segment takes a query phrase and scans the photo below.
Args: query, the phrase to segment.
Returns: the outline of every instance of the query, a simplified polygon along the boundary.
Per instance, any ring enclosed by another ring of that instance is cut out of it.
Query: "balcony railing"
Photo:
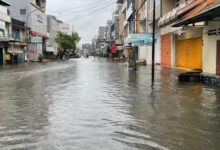
[[[133,9],[132,6],[134,5],[131,4],[127,10],[126,15],[126,20],[128,20],[133,13]]]
[[[126,19],[124,22],[124,28],[128,23],[128,21]]]
[[[124,12],[126,10],[127,6],[127,1],[125,1],[122,7],[122,12]]]

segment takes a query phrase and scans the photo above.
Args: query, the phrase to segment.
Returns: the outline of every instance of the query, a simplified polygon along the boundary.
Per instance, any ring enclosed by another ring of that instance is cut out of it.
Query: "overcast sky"
[[[111,19],[112,15],[112,11],[116,8],[115,0],[47,0],[47,14],[51,14],[57,16],[58,19],[70,24],[74,25],[74,31],[78,32],[81,37],[81,42],[79,43],[87,43],[87,42],[91,43],[91,39],[96,35],[98,35],[98,27],[101,26],[106,25],[107,21],[107,20]]]

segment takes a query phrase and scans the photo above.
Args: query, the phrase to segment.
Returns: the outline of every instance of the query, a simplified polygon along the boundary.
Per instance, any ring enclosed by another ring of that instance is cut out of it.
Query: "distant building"
[[[73,31],[73,26],[69,24],[65,23],[60,24],[60,28],[59,26],[60,30],[59,28],[60,32],[61,32],[65,33],[69,35],[71,35]]]
[[[83,55],[89,55],[90,53],[91,51],[92,53],[93,48],[92,44],[88,43],[84,43],[86,44],[82,44],[82,47]]]
[[[99,35],[98,36],[99,40],[106,40],[107,36],[107,28],[108,30],[107,26],[100,26],[99,29]]]
[[[57,35],[60,30],[60,26],[62,23],[62,21],[59,21],[55,16],[49,15],[47,17],[47,31],[49,34],[49,38],[47,42],[47,50],[46,48],[47,56],[50,57],[54,57],[52,56],[57,55],[58,51],[58,45],[55,41],[55,39]]]
[[[107,35],[106,39],[107,41],[111,41],[111,30],[112,24],[112,20],[108,20],[107,23]]]

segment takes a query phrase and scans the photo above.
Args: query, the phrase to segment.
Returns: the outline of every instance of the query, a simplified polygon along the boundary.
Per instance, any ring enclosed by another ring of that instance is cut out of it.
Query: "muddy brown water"
[[[179,84],[177,81],[177,76],[180,71],[175,69],[156,67],[156,80],[154,88],[151,87],[151,71],[150,66],[144,67],[139,67],[136,72],[127,69],[126,65],[122,63],[110,62],[104,59],[91,58],[89,59],[82,59],[60,62],[36,63],[14,66],[8,66],[0,67],[0,150],[30,150],[34,149],[39,150],[147,150],[220,150],[220,90],[211,88],[197,84]]]

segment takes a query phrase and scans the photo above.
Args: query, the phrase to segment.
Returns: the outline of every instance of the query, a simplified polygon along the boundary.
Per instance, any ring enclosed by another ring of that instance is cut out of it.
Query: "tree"
[[[58,32],[57,37],[56,35],[55,41],[58,45],[59,49],[63,49],[65,53],[66,52],[73,52],[73,53],[75,52],[77,43],[79,42],[81,38],[79,37],[78,33],[74,32],[70,35],[60,32]]]

